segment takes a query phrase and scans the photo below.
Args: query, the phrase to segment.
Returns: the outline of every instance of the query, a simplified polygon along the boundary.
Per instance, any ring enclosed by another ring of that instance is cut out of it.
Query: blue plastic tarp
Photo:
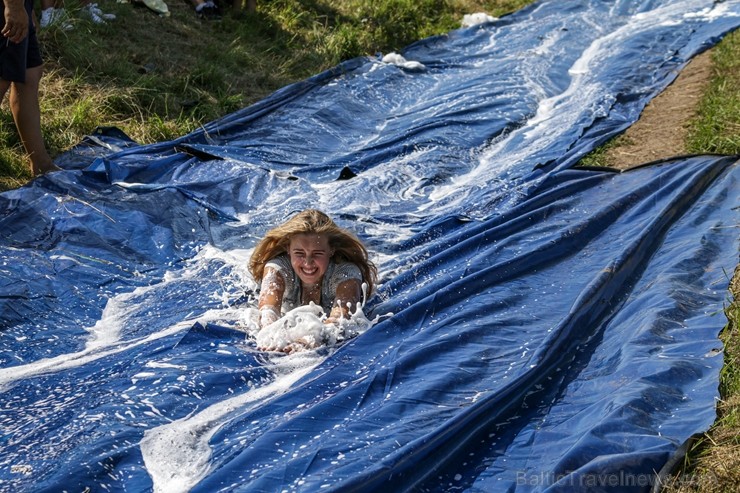
[[[539,2],[498,20],[418,42],[402,51],[406,59],[421,64],[410,68],[373,58],[353,59],[174,141],[140,145],[114,129],[101,129],[57,160],[64,170],[0,195],[0,490],[5,491],[485,491],[648,491],[660,470],[689,438],[714,422],[727,285],[738,260],[738,156],[687,156],[643,166],[625,173],[573,168],[582,156],[635,121],[645,105],[674,79],[684,64],[740,25],[740,1],[582,1]],[[289,355],[259,352],[242,330],[257,289],[246,268],[251,250],[267,229],[307,207],[320,208],[364,240],[381,272],[379,288],[363,310],[375,323],[351,340]]]

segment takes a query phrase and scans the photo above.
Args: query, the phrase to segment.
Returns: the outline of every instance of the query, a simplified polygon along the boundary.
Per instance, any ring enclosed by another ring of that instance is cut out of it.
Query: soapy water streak
[[[122,342],[118,337],[121,327],[126,320],[125,313],[125,300],[132,294],[126,294],[114,299],[109,300],[101,318],[93,327],[87,329],[91,336],[87,342],[85,348],[78,352],[61,354],[54,357],[41,359],[27,364],[0,369],[0,391],[17,381],[51,373],[60,372],[85,365],[105,357],[132,349],[186,330],[196,323],[205,323],[211,320],[220,320],[231,314],[234,310],[209,310],[196,317],[185,319],[169,327],[141,338]]]
[[[43,375],[61,372],[86,365],[113,354],[121,353],[187,330],[197,323],[220,322],[240,319],[245,311],[239,307],[229,307],[225,299],[221,308],[205,308],[180,317],[177,321],[160,327],[152,332],[144,335],[123,340],[125,333],[132,334],[143,326],[155,326],[148,314],[154,305],[172,288],[186,298],[189,283],[204,276],[213,265],[223,264],[227,272],[222,273],[225,283],[243,284],[244,275],[239,273],[237,267],[252,251],[239,251],[225,252],[206,244],[189,263],[189,267],[177,272],[167,271],[161,280],[147,286],[139,287],[128,293],[120,293],[108,299],[99,319],[94,325],[84,328],[88,336],[84,348],[76,352],[59,354],[53,357],[40,359],[29,363],[0,369],[0,392],[15,382]],[[219,296],[228,297],[227,291],[236,287],[222,285],[223,291]]]
[[[154,485],[153,489],[154,493],[171,493],[188,491],[207,475],[211,467],[211,450],[209,444],[210,437],[223,425],[227,423],[227,417],[236,410],[246,412],[256,405],[263,405],[265,401],[276,397],[287,391],[294,383],[307,374],[322,360],[316,356],[308,357],[302,354],[300,363],[293,366],[280,361],[271,368],[275,374],[275,380],[267,385],[213,405],[196,414],[147,431],[140,443],[141,450],[145,465]]]
[[[547,72],[541,67],[547,67],[557,59],[556,33],[546,36],[537,51],[538,56],[521,61],[522,75],[533,94],[538,94],[536,109],[521,126],[496,138],[479,149],[478,160],[471,169],[451,178],[449,182],[440,185],[428,195],[429,203],[419,205],[419,211],[434,207],[436,211],[443,207],[463,207],[470,201],[470,192],[479,189],[490,193],[490,189],[480,185],[500,181],[502,196],[516,194],[521,186],[519,180],[535,166],[545,164],[560,155],[560,145],[574,128],[586,128],[596,119],[607,115],[615,100],[599,79],[605,67],[620,63],[613,55],[620,53],[618,47],[623,45],[636,33],[658,29],[663,25],[681,25],[688,20],[699,18],[709,21],[722,16],[733,15],[728,6],[718,2],[710,7],[702,7],[697,11],[691,0],[671,3],[631,17],[625,24],[611,31],[597,35],[568,70],[571,80],[565,90],[548,95],[543,86],[547,80]],[[487,217],[491,212],[480,206],[467,207],[467,215]],[[507,199],[514,203],[519,199],[514,196]],[[593,31],[598,33],[600,27],[595,23]],[[528,163],[523,168],[519,168],[520,163]],[[492,39],[497,34],[493,30]]]

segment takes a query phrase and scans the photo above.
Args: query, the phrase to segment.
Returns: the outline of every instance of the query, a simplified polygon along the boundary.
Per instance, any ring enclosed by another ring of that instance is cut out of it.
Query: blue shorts
[[[24,40],[17,44],[10,41],[6,38],[0,38],[0,79],[13,82],[25,82],[27,69],[43,65],[38,41],[32,20],[33,0],[25,0],[25,7],[29,17],[29,31],[28,35]],[[0,12],[1,26],[5,25],[4,12],[4,1],[0,0]]]

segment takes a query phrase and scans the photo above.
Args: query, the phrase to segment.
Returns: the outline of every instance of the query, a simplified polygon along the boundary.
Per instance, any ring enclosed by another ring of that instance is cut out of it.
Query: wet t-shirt
[[[336,263],[330,260],[322,280],[321,291],[321,306],[327,314],[331,311],[336,295],[337,286],[346,280],[355,279],[362,284],[362,275],[358,266],[352,263]],[[301,281],[295,273],[290,262],[288,255],[280,255],[266,263],[265,268],[269,267],[281,273],[285,283],[285,288],[281,308],[282,315],[301,305]]]

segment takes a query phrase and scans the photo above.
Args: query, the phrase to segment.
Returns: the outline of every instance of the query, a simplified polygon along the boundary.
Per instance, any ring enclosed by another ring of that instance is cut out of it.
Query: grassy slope
[[[40,35],[46,58],[46,74],[42,82],[42,126],[52,156],[67,149],[101,125],[116,125],[140,143],[166,140],[185,134],[202,124],[260,100],[277,89],[356,56],[399,50],[415,40],[457,28],[463,14],[482,11],[498,16],[527,5],[531,0],[274,0],[259,2],[257,14],[226,15],[220,22],[199,21],[186,0],[169,0],[170,18],[161,18],[140,4],[119,4],[109,0],[98,0],[104,10],[117,13],[118,20],[103,26],[94,25],[75,14],[75,0],[67,0],[66,7],[72,13],[73,31],[47,30]],[[721,399],[717,425],[697,447],[675,486],[682,491],[735,491],[740,463],[740,378],[738,328],[740,313],[737,302],[727,310],[732,323],[724,331],[726,366],[721,378]],[[715,78],[703,100],[700,117],[693,123],[688,145],[692,152],[740,153],[740,33],[735,33],[719,44],[714,54]],[[0,114],[0,142],[7,143],[0,150],[0,190],[18,187],[31,178],[5,101]],[[598,151],[588,158],[598,165]]]

